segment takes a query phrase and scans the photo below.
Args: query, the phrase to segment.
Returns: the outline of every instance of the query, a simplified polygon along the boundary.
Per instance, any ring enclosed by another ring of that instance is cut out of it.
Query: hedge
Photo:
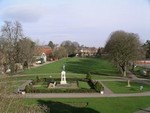
[[[67,81],[77,81],[77,85],[78,85],[78,81],[84,81],[88,83],[91,88],[92,89],[71,89],[61,88],[63,89],[58,88],[54,88],[48,89],[49,88],[43,89],[37,89],[32,86],[33,85],[34,85],[39,82],[46,82],[48,83],[54,81],[60,81],[60,78],[40,78],[37,76],[35,80],[33,80],[31,85],[26,85],[25,89],[26,93],[86,93],[99,92],[104,89],[103,88],[103,87],[100,82],[96,81],[98,82],[92,80],[90,76],[90,75],[89,73],[86,79],[72,78],[67,78]]]
[[[27,90],[25,90],[27,94],[28,93],[93,93],[96,91],[93,89],[39,89],[31,88]]]

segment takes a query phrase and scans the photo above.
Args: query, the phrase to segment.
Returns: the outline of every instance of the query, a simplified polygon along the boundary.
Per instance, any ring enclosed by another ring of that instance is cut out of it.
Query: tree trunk
[[[123,71],[123,76],[126,77],[126,70]]]
[[[13,75],[15,72],[15,64],[16,63],[12,62],[10,64],[11,75]]]
[[[126,77],[126,65],[122,65],[124,66],[121,66],[123,76]]]
[[[135,65],[134,61],[132,64],[132,71],[134,71]]]

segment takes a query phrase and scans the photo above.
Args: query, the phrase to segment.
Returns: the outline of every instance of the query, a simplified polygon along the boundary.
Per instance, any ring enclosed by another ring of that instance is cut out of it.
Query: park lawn
[[[45,65],[30,69],[31,70],[26,70],[20,73],[23,74],[44,74],[53,73],[57,73],[61,72],[63,64],[68,60],[64,58],[62,59],[61,59],[52,63],[46,64]]]
[[[140,83],[136,83],[131,81],[131,83],[130,81],[131,87],[127,87],[127,82],[123,81],[103,81],[102,83],[105,85],[111,90],[115,93],[138,93],[143,92],[150,91],[150,85],[148,85]],[[143,86],[144,87],[142,91],[140,91],[140,86]]]
[[[118,76],[119,72],[118,72],[117,68],[116,68],[107,60],[99,58],[81,58],[76,57],[72,58],[65,58],[61,59],[58,61],[48,64],[35,68],[29,69],[31,70],[26,70],[20,73],[25,74],[45,74],[56,73],[60,73],[62,69],[62,66],[65,64],[66,67],[65,68],[67,73],[71,73],[86,74],[89,72],[93,73],[91,74],[103,75],[114,76]]]
[[[87,82],[83,81],[78,81],[79,85],[79,88],[84,89],[90,89],[91,88]]]
[[[117,76],[119,73],[117,69],[117,68],[114,67],[108,60],[100,58],[72,58],[67,61],[69,62],[66,62],[66,69],[71,72],[76,73],[83,73],[87,74],[89,72],[93,74],[111,76]]]
[[[61,99],[24,99],[23,102],[27,105],[37,105],[41,104],[46,106],[50,109],[50,113],[132,113],[136,111],[140,110],[140,108],[145,108],[150,107],[150,97],[113,97],[109,98],[73,98],[65,99],[67,98]]]

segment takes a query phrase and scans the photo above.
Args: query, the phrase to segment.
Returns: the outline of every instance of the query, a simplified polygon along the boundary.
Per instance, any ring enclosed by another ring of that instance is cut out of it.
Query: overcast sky
[[[131,32],[139,34],[141,41],[144,42],[149,39],[150,40],[150,0],[0,0],[0,27],[3,25],[5,20],[12,21],[18,21],[22,24],[25,35],[30,37],[34,40],[38,40],[42,43],[46,44],[50,41],[59,44],[63,41],[67,40],[76,41],[81,45],[90,46],[100,47],[104,46],[111,32],[118,30],[123,30],[127,32]]]

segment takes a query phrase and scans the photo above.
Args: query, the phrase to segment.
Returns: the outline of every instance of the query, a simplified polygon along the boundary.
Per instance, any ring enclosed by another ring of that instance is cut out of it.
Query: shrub
[[[34,92],[32,85],[26,85],[25,88],[25,92],[28,93]]]
[[[39,82],[40,80],[39,76],[36,76],[36,81]]]
[[[32,82],[32,85],[35,85],[36,83],[36,81],[34,79]]]
[[[103,89],[103,87],[100,82],[97,81],[94,86],[95,90],[98,92],[102,91]]]
[[[90,89],[95,89],[94,85],[95,85],[93,80],[89,79],[91,80],[88,80],[88,85],[92,88]]]
[[[91,74],[89,71],[86,76],[86,79],[91,80],[92,79]]]
[[[29,91],[26,93],[91,93],[96,91],[93,89],[35,89],[31,88],[33,89],[29,88],[27,90]]]

